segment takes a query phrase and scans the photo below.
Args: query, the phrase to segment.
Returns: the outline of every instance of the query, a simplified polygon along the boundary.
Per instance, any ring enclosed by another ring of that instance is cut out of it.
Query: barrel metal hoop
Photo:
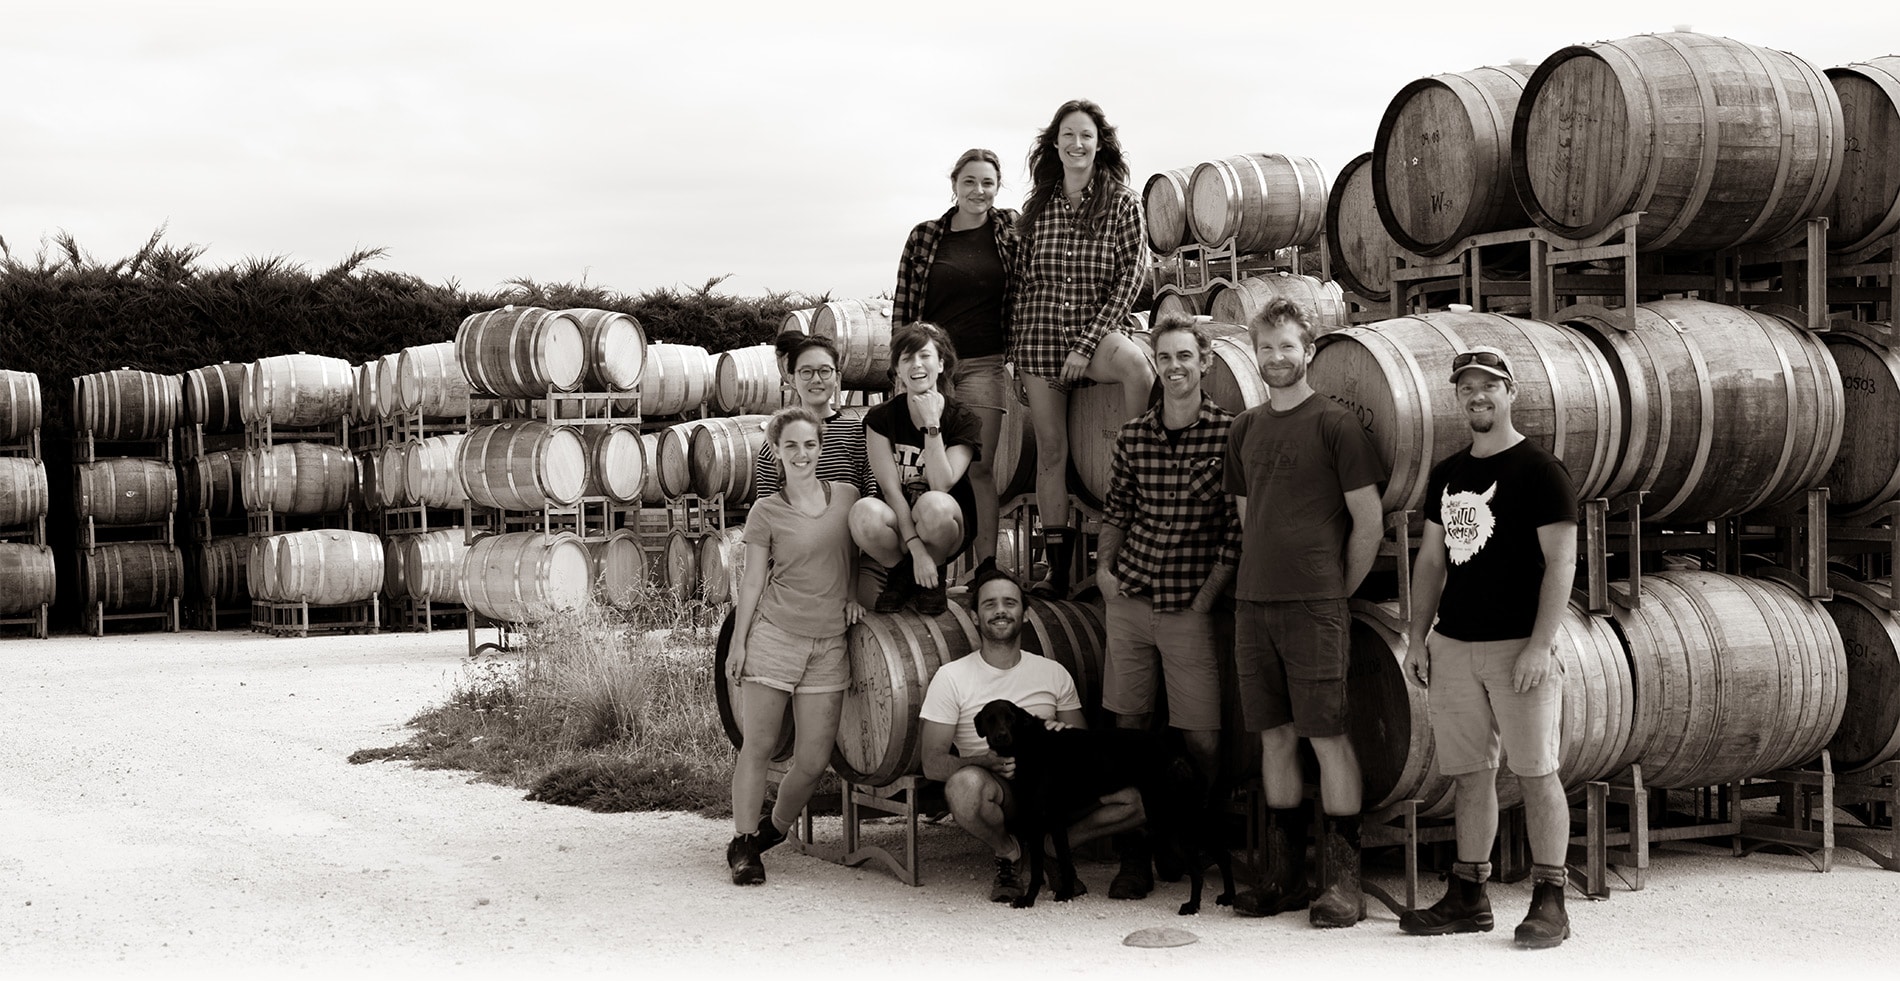
[[[1703,121],[1700,139],[1701,160],[1696,172],[1694,185],[1674,219],[1649,245],[1654,249],[1666,247],[1683,235],[1698,217],[1712,186],[1715,169],[1720,157],[1721,142],[1717,137],[1720,125],[1717,111],[1719,107],[1708,72],[1696,70],[1695,60],[1682,40],[1670,34],[1650,35],[1680,55],[1689,76],[1694,79],[1700,99]],[[1661,161],[1659,156],[1652,160],[1652,191],[1662,172]],[[1656,106],[1655,123],[1660,128],[1662,117],[1660,102]],[[1651,83],[1652,96],[1659,100],[1661,95]],[[1645,194],[1645,202],[1649,202],[1649,195]]]

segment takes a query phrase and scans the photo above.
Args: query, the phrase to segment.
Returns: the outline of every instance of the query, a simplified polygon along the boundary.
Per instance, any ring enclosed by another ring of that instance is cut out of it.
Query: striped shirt
[[[1104,521],[1123,530],[1125,536],[1111,571],[1131,594],[1147,594],[1156,613],[1188,609],[1214,565],[1239,566],[1241,530],[1236,498],[1225,491],[1224,460],[1233,417],[1203,394],[1198,421],[1171,437],[1162,427],[1160,403],[1122,426],[1116,441]]]
[[[1107,208],[1098,235],[1086,232],[1064,194],[1054,193],[1036,219],[1023,257],[1016,264],[1020,277],[1011,317],[1011,359],[1020,370],[1048,379],[1058,378],[1065,359],[1072,351],[1090,359],[1105,333],[1123,326],[1140,285],[1145,251],[1140,211],[1135,193],[1119,183],[1110,183]],[[1092,186],[1084,191],[1084,208],[1094,192]]]
[[[869,469],[863,422],[864,408],[855,408],[848,412],[837,412],[825,420],[822,451],[816,471],[820,480],[843,482],[856,487],[861,498],[876,496],[877,484]],[[782,476],[773,448],[768,441],[763,443],[755,462],[755,500],[771,496],[781,488]]]

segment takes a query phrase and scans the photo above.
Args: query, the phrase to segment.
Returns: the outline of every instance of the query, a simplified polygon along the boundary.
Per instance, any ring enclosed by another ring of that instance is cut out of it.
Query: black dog
[[[1230,905],[1233,894],[1231,859],[1217,839],[1204,785],[1192,761],[1160,735],[1140,730],[1049,729],[1044,721],[1005,699],[988,702],[975,718],[975,728],[997,756],[1015,759],[1015,814],[1008,829],[1017,836],[1029,858],[1031,877],[1023,896],[1012,904],[1017,908],[1031,907],[1045,882],[1043,838],[1051,835],[1059,869],[1064,875],[1053,897],[1059,902],[1073,898],[1074,868],[1066,829],[1075,818],[1095,808],[1101,797],[1134,786],[1139,790],[1146,819],[1146,831],[1156,852],[1167,850],[1179,855],[1191,879],[1191,899],[1178,909],[1181,916],[1199,912],[1207,856],[1219,865],[1224,890],[1216,899],[1217,905]]]

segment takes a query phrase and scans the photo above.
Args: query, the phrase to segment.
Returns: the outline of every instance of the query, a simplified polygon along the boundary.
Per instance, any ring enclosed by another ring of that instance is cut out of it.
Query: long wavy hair
[[[1101,226],[1109,208],[1108,191],[1111,183],[1127,184],[1129,172],[1115,126],[1109,124],[1101,107],[1089,100],[1070,100],[1059,107],[1046,127],[1040,131],[1027,159],[1032,187],[1017,224],[1019,234],[1027,241],[1032,237],[1034,223],[1051,198],[1060,190],[1064,167],[1056,143],[1062,119],[1073,113],[1082,112],[1089,116],[1097,130],[1098,144],[1089,202],[1078,218],[1086,234],[1093,236],[1103,234]]]

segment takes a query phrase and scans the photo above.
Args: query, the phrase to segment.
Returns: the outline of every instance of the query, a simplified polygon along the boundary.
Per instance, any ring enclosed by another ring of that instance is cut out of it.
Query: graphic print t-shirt
[[[1445,636],[1468,642],[1520,639],[1530,636],[1535,622],[1545,564],[1537,529],[1544,525],[1578,520],[1575,485],[1559,460],[1527,439],[1498,454],[1483,458],[1473,457],[1467,447],[1436,466],[1429,477],[1426,517],[1446,529],[1447,575],[1436,630]]]
[[[897,395],[866,411],[864,428],[889,438],[906,502],[913,505],[929,487],[924,473],[922,457],[924,436],[911,420],[907,395]],[[954,400],[946,399],[940,421],[944,448],[961,445],[971,447],[973,461],[981,457],[981,431],[979,418],[970,410]],[[975,496],[967,471],[949,491],[966,517],[966,527],[975,514]]]

